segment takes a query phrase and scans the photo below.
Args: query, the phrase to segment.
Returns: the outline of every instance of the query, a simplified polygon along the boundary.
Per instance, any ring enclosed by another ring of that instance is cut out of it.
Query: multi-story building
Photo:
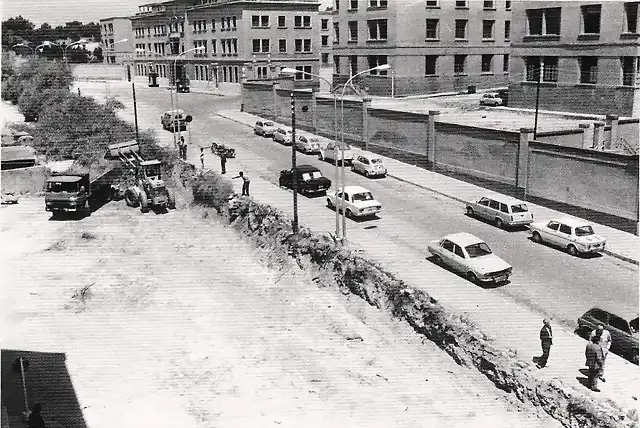
[[[133,52],[133,41],[131,19],[128,17],[112,17],[100,19],[101,35],[101,45],[103,52],[103,62],[107,64],[122,64],[126,57],[129,57]]]
[[[391,70],[375,71],[364,76],[360,84],[372,94],[401,95],[443,92],[466,89],[470,86],[481,88],[504,86],[508,85],[511,1],[497,0],[430,0],[406,2],[381,0],[334,0],[333,21],[333,33],[334,81],[343,82],[356,73],[387,63],[391,66]]]
[[[329,67],[333,66],[333,8],[328,8],[324,11],[319,12],[320,20],[320,64],[321,68]]]
[[[315,74],[319,73],[320,24],[318,12],[319,4],[314,0],[173,0],[166,2],[143,5],[132,19],[135,47],[136,74],[146,75],[151,69],[158,71],[160,77],[169,77],[173,72],[174,62],[183,66],[188,77],[192,80],[216,82],[239,83],[243,77],[250,80],[276,78],[281,68],[288,67]],[[295,76],[298,86],[318,85],[317,80],[301,73]]]
[[[513,106],[533,108],[536,103],[537,90],[539,89],[539,109],[600,114],[613,114],[621,116],[640,116],[640,61],[640,36],[638,28],[638,2],[607,1],[536,1],[514,1],[513,20],[512,58],[510,70],[509,104]]]

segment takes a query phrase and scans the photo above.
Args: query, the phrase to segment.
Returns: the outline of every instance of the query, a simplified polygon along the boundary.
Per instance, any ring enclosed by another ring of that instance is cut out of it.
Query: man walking
[[[202,169],[204,169],[204,148],[200,148],[200,160]]]
[[[241,171],[240,171],[238,176],[234,177],[233,178],[233,179],[242,178],[243,182],[242,191],[242,196],[249,196],[249,187],[250,181],[248,177]]]
[[[187,146],[185,140],[183,136],[180,137],[181,156],[182,159],[185,160],[187,159]]]
[[[547,317],[543,321],[543,326],[540,331],[540,336],[542,351],[542,355],[539,359],[537,365],[538,368],[544,368],[547,364],[550,352],[550,349],[553,343],[552,339],[553,335],[551,326],[550,321]]]
[[[226,174],[226,165],[227,159],[226,154],[223,150],[220,154],[221,170],[221,174]]]
[[[590,339],[590,340],[585,349],[585,356],[587,361],[587,365],[589,369],[588,376],[588,386],[592,391],[601,392],[597,387],[598,380],[601,376],[601,371],[603,362],[602,349],[599,343],[599,338],[595,336]]]
[[[600,370],[600,380],[606,383],[606,379],[604,377],[604,367],[608,353],[612,343],[611,335],[609,331],[605,329],[603,324],[599,324],[596,329],[592,331],[589,337],[590,342],[594,337],[598,338],[597,343],[601,346],[602,350],[602,366]]]

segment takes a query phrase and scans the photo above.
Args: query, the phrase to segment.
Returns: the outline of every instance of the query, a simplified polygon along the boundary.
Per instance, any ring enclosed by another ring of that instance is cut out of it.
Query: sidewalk
[[[399,180],[442,195],[463,203],[477,199],[482,196],[496,194],[495,192],[476,185],[404,163],[381,155],[389,171],[389,176]],[[607,239],[607,249],[604,253],[630,263],[639,264],[640,256],[640,237],[617,229],[588,221],[596,226],[596,232]],[[215,112],[220,116],[251,127],[258,120],[258,116],[238,111],[227,110]],[[564,213],[528,202],[528,204],[538,219],[548,219],[566,216]]]
[[[241,89],[239,84],[223,83],[218,83],[217,88],[214,82],[190,80],[190,92],[205,94],[216,96],[237,97],[241,95]],[[148,85],[148,79],[144,76],[137,76],[134,78],[136,85]],[[161,88],[168,90],[169,88],[168,79],[162,78],[157,80]],[[116,80],[125,83],[129,83],[125,80]]]

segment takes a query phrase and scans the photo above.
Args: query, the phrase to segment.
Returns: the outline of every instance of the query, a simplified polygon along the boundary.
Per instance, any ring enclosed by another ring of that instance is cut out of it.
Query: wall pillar
[[[439,111],[429,111],[428,115],[427,130],[426,142],[427,146],[426,148],[427,158],[428,163],[431,165],[435,164],[436,141],[436,137],[435,122],[437,116],[439,115]]]
[[[519,141],[517,162],[516,179],[516,187],[524,190],[526,198],[526,191],[528,182],[529,148],[529,142],[533,140],[533,129],[529,128],[521,128]]]
[[[593,148],[596,149],[604,149],[604,147],[602,143],[603,134],[604,130],[604,123],[600,122],[594,122],[593,141]]]
[[[312,89],[312,124],[314,131],[314,133],[317,133],[318,116],[317,113],[317,93],[319,92],[319,88],[315,87],[313,88]]]
[[[619,117],[616,115],[606,115],[606,123],[611,126],[610,137],[605,142],[605,146],[609,149],[619,149],[619,144],[617,136],[618,130]]]
[[[582,146],[583,149],[587,149],[592,148],[593,144],[593,128],[591,127],[591,123],[590,123],[582,122],[584,123],[579,123],[579,128],[582,129],[583,133]]]
[[[274,117],[274,121],[278,119],[278,99],[277,90],[279,87],[279,83],[275,81],[273,82],[272,83],[272,106],[270,110],[272,115]]]
[[[362,121],[363,119],[362,126],[363,131],[362,133],[362,137],[365,144],[365,150],[368,151],[368,144],[370,139],[369,136],[369,129],[368,125],[369,117],[368,111],[370,107],[371,103],[371,97],[365,96],[362,102]]]

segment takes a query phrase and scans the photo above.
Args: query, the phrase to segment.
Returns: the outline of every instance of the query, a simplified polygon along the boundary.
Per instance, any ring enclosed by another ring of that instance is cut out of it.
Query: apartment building
[[[333,67],[333,8],[328,8],[325,10],[319,12],[320,22],[320,45],[319,49],[320,53],[320,68]]]
[[[103,52],[103,62],[106,64],[122,64],[126,58],[133,54],[133,43],[131,19],[128,17],[110,17],[99,20],[101,31],[101,45]]]
[[[366,73],[360,83],[368,93],[382,95],[405,95],[444,92],[466,89],[470,86],[481,88],[504,86],[508,85],[511,1],[497,0],[430,0],[406,2],[382,0],[334,0],[333,21],[334,82],[343,82],[356,73],[387,63],[391,66],[390,70]]]
[[[512,59],[510,68],[509,101],[510,106],[534,108],[539,87],[539,109],[640,117],[640,61],[640,36],[638,28],[638,16],[639,2],[605,1],[520,1],[513,4],[513,16]]]
[[[240,83],[243,78],[250,80],[263,80],[276,78],[282,68],[288,67],[315,74],[319,73],[320,25],[318,10],[319,4],[314,0],[173,0],[168,2],[156,3],[140,6],[139,13],[132,17],[136,56],[136,73],[145,75],[152,69],[158,71],[160,77],[169,77],[176,57],[190,79],[220,83]],[[295,76],[297,86],[317,86],[318,80],[301,73]]]

